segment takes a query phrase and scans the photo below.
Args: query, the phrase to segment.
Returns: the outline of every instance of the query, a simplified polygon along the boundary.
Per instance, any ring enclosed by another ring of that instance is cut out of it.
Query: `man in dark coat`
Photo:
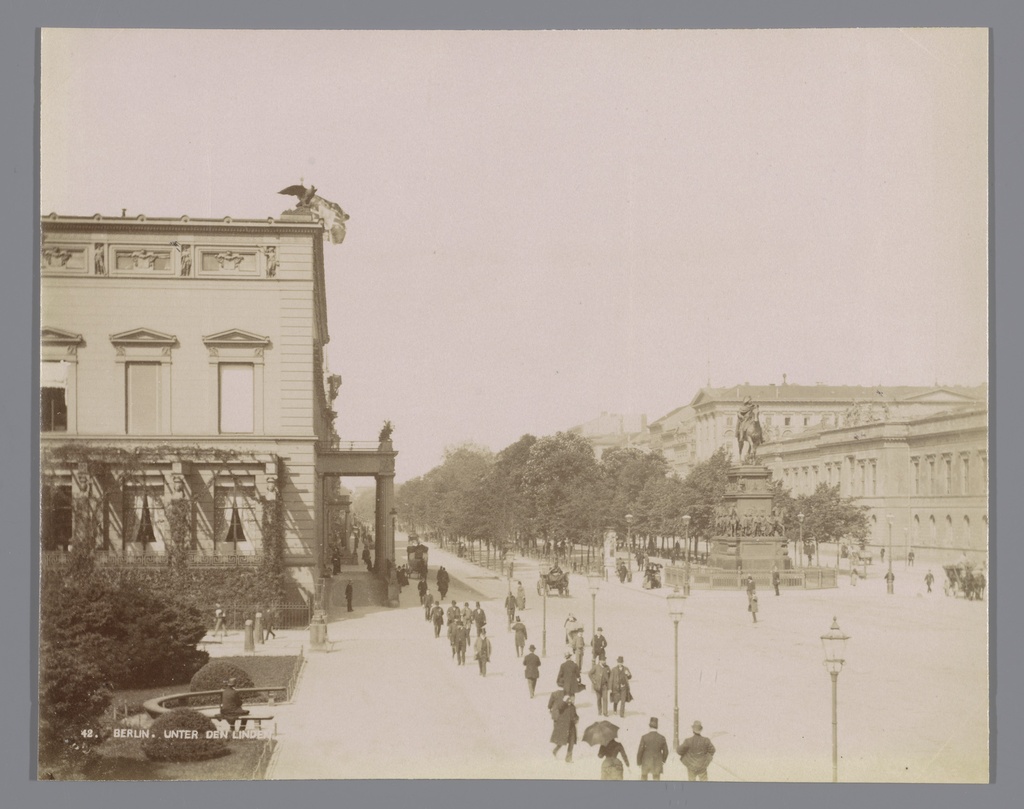
[[[474,657],[478,662],[480,676],[486,676],[487,664],[491,656],[492,650],[491,640],[486,636],[486,629],[481,628],[475,644],[475,652]]]
[[[781,581],[781,577],[777,566],[773,566],[772,573],[772,583],[776,596],[781,595],[779,590]]]
[[[927,592],[930,593],[932,592],[932,585],[935,579],[930,569],[925,576],[925,582],[927,586]]]
[[[353,609],[352,603],[353,599],[353,586],[351,581],[348,581],[345,588],[345,595],[347,606],[347,611],[352,613]]]
[[[692,728],[695,734],[684,741],[680,746],[677,751],[683,764],[687,769],[690,781],[708,781],[707,769],[716,751],[712,742],[701,735],[702,725],[699,720],[693,723]]]
[[[530,697],[534,699],[536,683],[539,678],[539,669],[541,665],[541,660],[535,653],[536,646],[530,644],[528,653],[523,658],[523,664],[525,668],[525,677],[528,682]]]
[[[441,629],[444,623],[444,611],[439,602],[433,605],[431,612],[431,616],[434,627],[435,638],[439,638]]]
[[[508,629],[511,629],[513,623],[515,618],[516,604],[516,600],[514,595],[510,590],[504,604],[506,610],[508,622]]]
[[[641,768],[641,780],[647,780],[650,774],[654,780],[659,780],[663,770],[663,766],[668,756],[668,749],[667,740],[657,731],[658,725],[658,718],[652,717],[649,723],[651,730],[641,738],[636,759]]]
[[[242,707],[241,697],[235,689],[237,682],[236,678],[228,679],[222,692],[222,699],[220,709],[220,714],[228,723],[231,729],[234,730],[236,720],[242,716],[248,715],[250,712]]]
[[[756,584],[754,580],[752,575],[748,575],[746,586],[746,590],[748,597],[748,603],[752,599],[756,592]]]
[[[441,599],[445,599],[450,585],[450,579],[447,571],[442,565],[439,569],[436,575],[436,583]]]
[[[475,623],[478,639],[483,632],[487,622],[486,615],[479,602],[476,602],[476,606],[472,614],[474,625]]]
[[[602,628],[598,627],[595,635],[593,636],[591,645],[592,649],[592,655],[594,659],[604,661],[606,657],[606,653],[607,641],[604,636]]]
[[[565,694],[560,702],[552,707],[553,730],[550,740],[554,745],[553,756],[557,757],[558,752],[563,745],[567,745],[566,763],[572,763],[572,752],[577,739],[576,727],[579,717],[574,704],[574,696],[570,694]]]
[[[368,546],[364,546],[362,554],[362,559],[367,568],[368,572],[372,572],[373,568],[372,563],[370,552]]]
[[[611,670],[603,658],[595,658],[591,669],[588,674],[595,694],[599,715],[609,717],[608,702]]]
[[[428,585],[426,579],[421,579],[418,584],[417,589],[419,594],[419,598],[421,605],[423,604],[428,591]]]
[[[580,670],[573,659],[571,652],[565,652],[565,660],[561,665],[558,672],[556,684],[568,694],[572,695],[581,690],[581,679]]]
[[[430,621],[433,604],[433,595],[428,591],[425,595],[423,602],[425,610],[425,620]]]
[[[617,660],[617,664],[611,671],[609,686],[609,694],[613,710],[618,712],[620,717],[625,717],[625,704],[632,699],[629,683],[632,674],[624,664],[624,658],[620,656]]]
[[[455,629],[453,633],[454,644],[457,662],[458,665],[465,665],[466,659],[466,654],[469,637],[469,630],[467,626],[463,625],[461,621],[456,623]]]
[[[516,653],[517,657],[522,656],[525,643],[527,639],[527,629],[519,616],[516,616],[515,622],[512,627],[514,634]]]

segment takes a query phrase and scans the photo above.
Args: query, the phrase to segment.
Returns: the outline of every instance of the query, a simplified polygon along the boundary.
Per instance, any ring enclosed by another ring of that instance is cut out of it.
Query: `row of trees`
[[[674,474],[661,452],[648,453],[636,448],[616,448],[606,451],[598,461],[589,443],[577,434],[561,432],[540,439],[528,434],[496,454],[471,443],[447,449],[443,463],[421,477],[406,482],[395,493],[401,521],[417,530],[437,531],[448,537],[487,541],[504,547],[532,545],[538,540],[565,540],[579,544],[599,544],[607,527],[620,533],[671,540],[688,535],[694,542],[712,535],[717,510],[724,498],[731,457],[723,447],[709,459],[696,465],[684,479]],[[869,531],[865,508],[839,496],[838,488],[822,484],[813,494],[794,498],[776,481],[773,494],[773,507],[791,536],[798,532],[798,514],[804,514],[804,536],[831,543],[847,536],[863,542]]]

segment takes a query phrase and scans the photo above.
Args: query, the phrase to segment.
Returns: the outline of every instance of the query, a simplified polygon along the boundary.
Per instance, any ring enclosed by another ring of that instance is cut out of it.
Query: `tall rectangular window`
[[[944,467],[945,487],[944,494],[952,494],[953,489],[952,484],[952,461],[949,457],[944,460]]]
[[[969,477],[970,469],[969,459],[966,457],[962,457],[961,462],[961,494],[969,494],[970,490],[970,481]]]
[[[161,432],[161,363],[126,363],[126,433],[131,434],[152,435]]]
[[[41,386],[41,402],[40,429],[44,432],[66,432],[68,424],[67,393],[67,365],[63,362],[42,361],[41,366],[40,380]]]
[[[219,428],[221,433],[252,433],[254,429],[254,369],[252,364],[233,364],[223,363],[218,366],[219,370],[220,403]]]

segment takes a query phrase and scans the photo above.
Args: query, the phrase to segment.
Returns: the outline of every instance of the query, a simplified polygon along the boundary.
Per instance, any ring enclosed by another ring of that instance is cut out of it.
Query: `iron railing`
[[[690,575],[690,589],[730,590],[743,589],[747,586],[748,577],[752,576],[758,589],[762,591],[772,590],[772,571],[733,571],[700,569],[691,566]],[[822,589],[838,587],[837,572],[834,568],[810,568],[780,571],[780,588],[791,589]],[[662,572],[665,587],[684,587],[686,572],[685,566],[664,566]]]

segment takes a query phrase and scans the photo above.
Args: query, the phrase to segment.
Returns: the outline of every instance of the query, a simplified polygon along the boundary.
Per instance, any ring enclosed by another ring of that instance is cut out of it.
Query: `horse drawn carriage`
[[[569,575],[565,572],[555,563],[547,573],[541,573],[537,585],[537,591],[539,595],[544,595],[551,592],[552,590],[557,591],[560,596],[569,596]]]
[[[428,573],[428,554],[429,550],[427,546],[418,542],[418,537],[414,534],[409,537],[409,544],[407,548],[407,553],[408,561],[407,568],[410,574],[426,580]]]
[[[944,591],[946,595],[963,596],[968,600],[979,600],[983,598],[986,583],[986,579],[982,570],[963,564],[947,565],[943,568],[946,574],[946,581],[944,585]]]

